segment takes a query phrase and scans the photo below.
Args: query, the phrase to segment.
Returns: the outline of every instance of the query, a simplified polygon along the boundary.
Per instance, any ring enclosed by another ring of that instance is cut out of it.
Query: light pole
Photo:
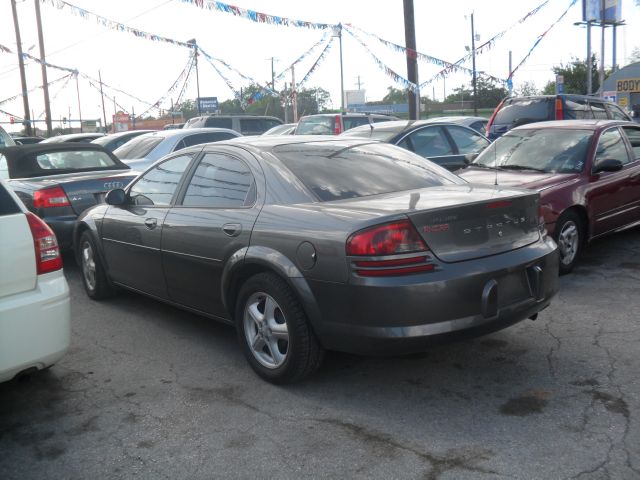
[[[24,119],[23,123],[26,130],[27,135],[31,137],[32,131],[31,122],[30,118],[28,97],[26,80],[24,66],[24,62],[22,54],[22,46],[17,13],[16,0],[11,0],[11,3],[13,16],[15,32],[21,82],[23,102],[24,112]]]
[[[197,97],[196,101],[197,105],[198,115],[201,115],[200,94],[199,83],[198,60],[198,55],[196,39],[188,39],[186,43],[192,45],[194,50],[195,61],[196,79],[197,93]]]
[[[340,63],[341,88],[341,110],[343,113],[345,109],[344,100],[344,88],[343,69],[343,65],[342,42],[342,27],[341,23],[333,27],[333,37],[339,37]]]
[[[474,94],[473,100],[474,116],[478,116],[477,109],[477,89],[476,85],[477,81],[476,68],[476,61],[475,42],[474,19],[474,13],[471,13],[471,29],[472,41],[471,46],[472,54],[473,84],[473,96]]]

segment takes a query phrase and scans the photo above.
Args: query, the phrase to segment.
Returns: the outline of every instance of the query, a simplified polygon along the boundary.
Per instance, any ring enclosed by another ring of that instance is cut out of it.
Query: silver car
[[[192,129],[174,129],[158,131],[138,136],[116,149],[113,153],[121,160],[131,168],[138,171],[144,171],[157,160],[170,153],[192,146],[234,138],[241,135],[233,130],[221,128],[194,128]]]
[[[539,225],[538,193],[517,188],[471,185],[437,165],[396,146],[354,138],[295,136],[264,136],[209,144],[202,148],[188,148],[164,158],[125,188],[108,192],[105,204],[87,210],[76,224],[75,243],[87,294],[96,300],[109,296],[117,285],[235,326],[240,344],[250,365],[261,377],[278,384],[303,379],[319,367],[325,349],[365,354],[407,353],[425,350],[432,344],[462,336],[482,335],[535,316],[548,306],[557,289],[558,259],[556,244]]]

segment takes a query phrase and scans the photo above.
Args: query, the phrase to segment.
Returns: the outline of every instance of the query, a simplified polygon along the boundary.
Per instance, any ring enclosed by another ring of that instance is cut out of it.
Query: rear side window
[[[278,146],[274,152],[287,168],[292,171],[311,192],[322,202],[352,198],[445,185],[465,183],[460,178],[435,165],[420,158],[409,152],[402,151],[390,145],[380,144],[368,144],[347,148],[325,147],[317,145]]]
[[[10,178],[9,174],[8,165],[6,158],[3,154],[0,154],[0,178],[4,179],[8,179]]]
[[[230,139],[235,137],[234,135],[226,132],[205,132],[188,136],[184,138],[180,144],[182,148],[190,146]]]
[[[552,119],[552,100],[545,98],[535,98],[533,99],[515,99],[509,102],[505,102],[503,108],[499,110],[494,120],[494,124],[507,124],[514,127],[523,124],[547,120]]]
[[[634,159],[640,159],[640,128],[628,127],[622,127],[630,143],[633,153]],[[1,165],[1,159],[0,162]]]
[[[603,103],[597,102],[592,102],[594,101],[590,102],[591,111],[593,116],[593,117],[590,118],[601,119],[607,119],[609,118],[606,111]]]
[[[5,188],[5,186],[0,184],[0,216],[15,214],[22,212],[12,197]]]
[[[348,130],[355,127],[363,125],[369,124],[369,119],[366,117],[343,117],[344,130]]]
[[[588,107],[587,103],[585,99],[576,99],[566,98],[564,102],[564,119],[584,119],[593,118],[592,114]]]
[[[231,129],[233,128],[232,123],[232,119],[230,118],[208,117],[205,122],[204,126],[209,128],[213,127],[218,128],[226,128]]]
[[[132,187],[129,192],[129,196],[135,205],[153,206],[167,206],[169,205],[184,172],[192,158],[190,155],[182,155],[160,163],[143,175]]]
[[[234,208],[253,205],[255,203],[256,193],[253,177],[247,165],[238,159],[224,155],[211,153],[204,156],[189,183],[182,205],[193,207]]]

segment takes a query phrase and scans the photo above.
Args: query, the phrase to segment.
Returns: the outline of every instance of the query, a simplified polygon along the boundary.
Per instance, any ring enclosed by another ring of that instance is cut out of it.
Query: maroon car
[[[640,125],[629,122],[610,120],[574,120],[536,123],[515,128],[497,140],[477,157],[467,168],[456,173],[471,183],[485,183],[531,188],[541,192],[540,209],[548,231],[558,243],[561,257],[560,273],[568,273],[574,267],[581,248],[589,241],[600,236],[640,224]]]

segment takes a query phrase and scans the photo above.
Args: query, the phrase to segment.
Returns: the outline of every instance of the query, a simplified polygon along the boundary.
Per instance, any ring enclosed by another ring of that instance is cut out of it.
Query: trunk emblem
[[[123,186],[124,186],[122,182],[114,181],[110,181],[112,182],[106,182],[104,183],[104,187],[107,191],[108,190],[123,188]]]

